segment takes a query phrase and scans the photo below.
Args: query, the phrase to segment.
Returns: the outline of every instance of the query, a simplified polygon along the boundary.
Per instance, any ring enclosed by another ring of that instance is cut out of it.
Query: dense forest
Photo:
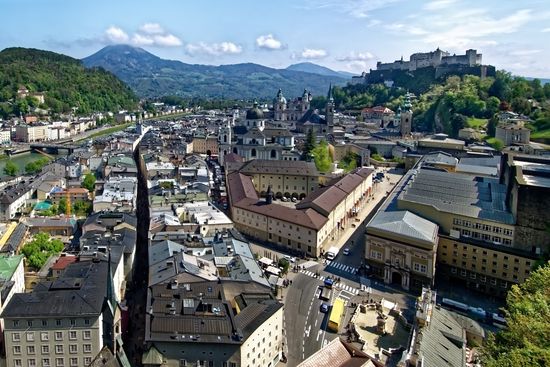
[[[451,76],[442,82],[429,85],[420,92],[413,101],[414,121],[416,131],[443,132],[456,136],[460,128],[470,126],[469,121],[484,121],[483,128],[491,129],[492,117],[500,110],[510,110],[528,116],[533,122],[527,126],[533,131],[532,137],[541,139],[550,138],[550,84],[542,85],[539,79],[529,80],[514,76],[504,71],[497,71],[495,77],[480,78],[472,75],[458,76]],[[390,88],[382,84],[357,84],[344,87],[333,87],[333,94],[337,106],[340,110],[356,113],[363,108],[384,105],[395,111],[403,102],[407,89],[396,87]],[[322,108],[326,102],[325,97],[316,97],[313,102],[315,107]]]
[[[104,70],[95,68],[89,69],[85,68],[79,60],[63,55],[47,51],[22,48],[8,48],[0,52],[0,117],[6,118],[13,115],[19,116],[30,112],[35,108],[55,114],[70,112],[75,108],[75,112],[82,115],[98,111],[116,111],[120,109],[134,109],[137,105],[137,99],[133,92],[121,81],[112,74]],[[20,87],[28,89],[30,93],[44,93],[44,103],[40,103],[38,99],[32,96],[18,98],[17,92]]]

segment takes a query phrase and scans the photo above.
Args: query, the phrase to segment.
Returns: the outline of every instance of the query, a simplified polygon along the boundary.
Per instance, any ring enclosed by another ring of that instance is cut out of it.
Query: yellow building
[[[382,279],[387,284],[395,284],[405,289],[420,292],[423,287],[432,287],[435,274],[435,267],[438,244],[438,226],[431,222],[408,211],[379,211],[367,226],[365,258],[372,274]]]
[[[202,135],[198,135],[193,138],[192,145],[193,153],[206,154],[211,154],[216,155],[219,149],[217,136],[213,135],[207,135],[206,137]]]
[[[240,168],[239,172],[251,177],[256,191],[260,193],[260,196],[264,196],[270,185],[275,198],[289,197],[294,197],[302,199],[308,194],[319,187],[319,178],[322,176],[316,168],[314,162],[296,161],[256,160],[252,160],[244,163]]]
[[[351,222],[356,214],[366,203],[372,189],[372,170],[367,168],[361,168],[343,177],[335,179],[326,186],[313,191],[294,207],[277,204],[272,201],[272,193],[268,194],[266,200],[260,199],[251,176],[238,172],[230,173],[227,178],[228,194],[232,217],[236,227],[243,233],[263,241],[269,242],[291,252],[317,257],[330,246],[331,241]],[[267,187],[271,184],[266,173],[265,178]]]
[[[467,286],[496,295],[505,295],[511,285],[522,282],[528,274],[537,254],[516,246],[514,238],[516,229],[514,216],[506,205],[506,185],[499,183],[499,179],[438,171],[424,168],[418,168],[405,175],[397,190],[395,202],[399,210],[407,210],[438,225],[440,238],[437,253],[437,261],[443,275],[459,280]]]

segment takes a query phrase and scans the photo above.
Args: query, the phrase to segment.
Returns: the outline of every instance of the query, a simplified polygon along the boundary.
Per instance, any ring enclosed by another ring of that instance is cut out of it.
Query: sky
[[[483,62],[522,76],[550,78],[550,0],[328,0],[131,0],[0,0],[0,49],[17,46],[51,50],[81,59],[110,44],[128,44],[141,47],[163,58],[178,60],[188,63],[219,65],[252,62],[281,69],[293,63],[309,61],[337,70],[358,73],[376,68],[376,61],[391,62],[402,57],[407,61],[411,53],[433,51],[438,47],[451,53],[464,54],[465,49],[474,48],[483,54]]]

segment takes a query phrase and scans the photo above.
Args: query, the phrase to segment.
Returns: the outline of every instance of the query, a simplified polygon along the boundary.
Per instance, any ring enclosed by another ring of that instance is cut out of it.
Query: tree
[[[329,152],[329,148],[328,143],[324,140],[322,140],[319,145],[314,148],[312,152],[314,159],[316,167],[320,172],[325,173],[331,170],[332,163],[332,159]]]
[[[61,213],[65,214],[67,211],[67,202],[66,198],[61,198],[58,205],[58,213],[62,214]]]
[[[84,178],[82,183],[82,187],[86,188],[88,191],[93,192],[95,188],[96,177],[95,176],[93,173],[87,173]]]
[[[73,206],[74,213],[78,216],[82,216],[83,217],[89,215],[92,211],[92,204],[91,202],[79,200],[74,203]]]
[[[465,127],[467,123],[467,119],[464,115],[456,113],[451,117],[450,124],[451,122],[451,136],[456,138],[460,129],[464,128],[464,125]]]
[[[25,169],[26,173],[31,174],[35,174],[41,171],[43,167],[49,163],[49,159],[44,157],[37,160],[30,162],[26,164]]]
[[[522,285],[513,285],[508,293],[505,312],[508,328],[499,332],[495,335],[491,334],[482,349],[482,357],[483,365],[489,367],[520,366],[525,367],[550,366],[550,322],[550,262],[532,272],[528,279]]]
[[[304,159],[308,160],[313,150],[316,146],[316,138],[314,132],[312,128],[310,128],[307,133],[304,149],[303,154]]]
[[[280,258],[278,261],[278,267],[281,268],[281,272],[282,274],[286,274],[288,271],[290,267],[290,264],[288,260],[284,258]]]
[[[4,173],[9,176],[16,176],[18,171],[18,169],[17,165],[10,160],[8,160],[4,168]]]
[[[342,159],[338,164],[338,167],[343,169],[346,173],[351,171],[357,167],[360,161],[360,157],[356,153],[349,151]]]
[[[32,241],[28,243],[22,248],[22,252],[27,260],[27,264],[31,267],[38,270],[45,264],[48,258],[52,255],[63,251],[64,247],[63,243],[57,239],[51,239],[47,233],[39,232],[34,237]]]

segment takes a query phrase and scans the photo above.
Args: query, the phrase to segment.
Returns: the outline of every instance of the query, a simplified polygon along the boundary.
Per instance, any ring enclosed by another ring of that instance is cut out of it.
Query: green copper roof
[[[4,279],[6,280],[10,279],[16,270],[25,255],[13,255],[11,256],[0,256],[0,279]]]

